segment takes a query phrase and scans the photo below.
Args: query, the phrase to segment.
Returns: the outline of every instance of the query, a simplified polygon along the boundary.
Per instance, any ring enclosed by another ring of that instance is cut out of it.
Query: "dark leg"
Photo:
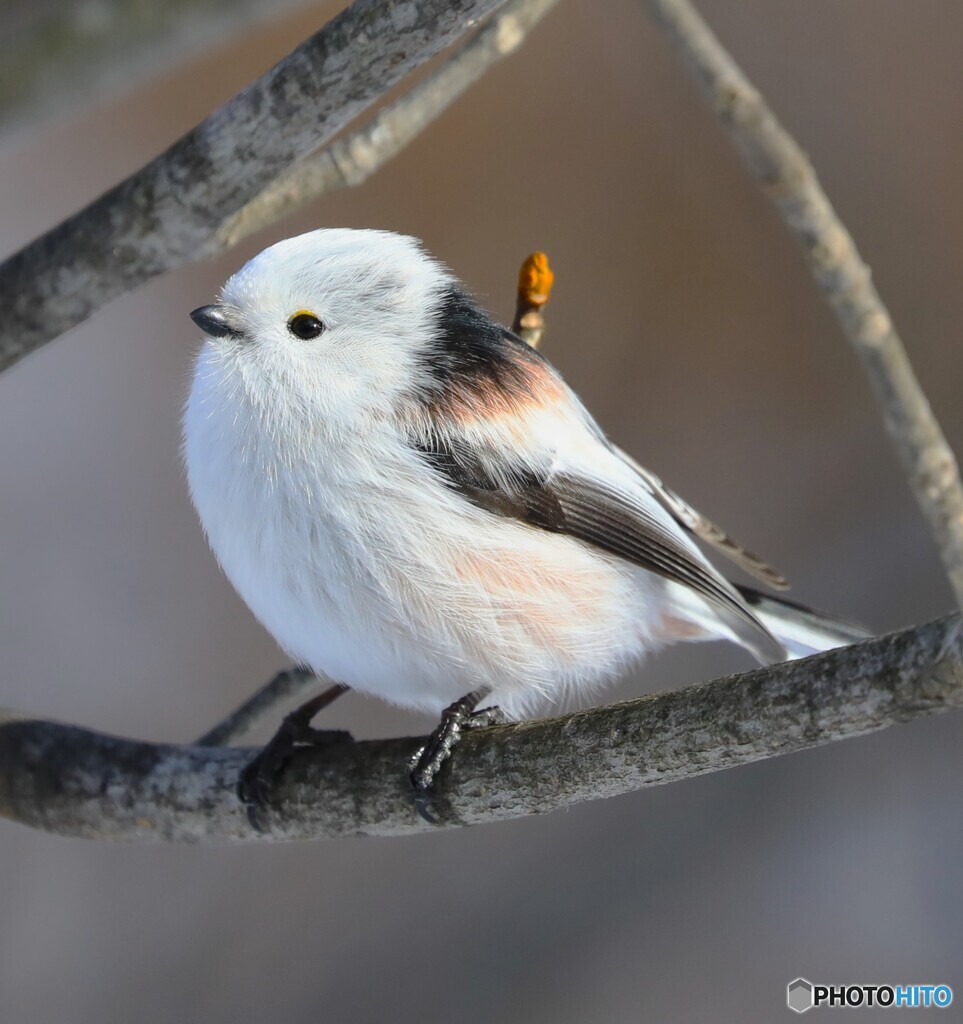
[[[505,718],[498,708],[488,708],[476,712],[477,705],[491,693],[491,686],[482,686],[456,701],[443,711],[439,725],[429,737],[427,743],[414,754],[409,762],[409,778],[414,791],[415,806],[422,818],[433,824],[438,824],[438,816],[432,812],[433,795],[433,783],[438,773],[449,757],[466,729],[483,727],[504,722]]]
[[[275,734],[271,739],[242,771],[238,784],[238,796],[246,807],[249,820],[253,828],[262,831],[257,812],[266,804],[272,788],[297,745],[322,746],[338,742],[350,741],[351,735],[344,731],[314,729],[310,723],[316,715],[350,688],[338,683],[319,694],[286,716]]]

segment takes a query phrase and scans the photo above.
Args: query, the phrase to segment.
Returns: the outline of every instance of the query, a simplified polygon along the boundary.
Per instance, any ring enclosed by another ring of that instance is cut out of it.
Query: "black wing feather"
[[[684,545],[641,507],[600,483],[566,473],[550,474],[527,469],[507,468],[496,478],[481,458],[435,437],[419,440],[415,446],[451,487],[481,509],[539,528],[571,536],[597,547],[667,579],[685,585],[758,628],[763,628],[736,595],[694,558]]]

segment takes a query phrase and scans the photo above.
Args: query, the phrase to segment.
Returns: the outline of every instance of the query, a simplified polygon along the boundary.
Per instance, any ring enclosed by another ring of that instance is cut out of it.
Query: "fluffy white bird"
[[[535,351],[484,313],[457,279],[413,238],[372,230],[318,230],[277,243],[256,256],[226,283],[219,301],[190,314],[208,337],[199,351],[184,419],[184,449],[190,492],[215,555],[247,605],[293,659],[352,688],[406,707],[439,712],[464,697],[414,771],[415,784],[427,790],[454,736],[478,703],[491,702],[512,720],[608,683],[644,654],[679,641],[731,640],[765,663],[853,641],[864,634],[844,623],[728,583],[691,539],[697,533],[772,583],[777,576],[613,446],[558,373]]]

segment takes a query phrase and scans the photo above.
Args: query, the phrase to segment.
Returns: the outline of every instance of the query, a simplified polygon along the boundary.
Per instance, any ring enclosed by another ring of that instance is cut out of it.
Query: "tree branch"
[[[495,63],[514,52],[558,0],[511,0],[472,38],[457,48],[436,71],[352,134],[297,162],[225,223],[217,234],[217,250],[226,249],[323,195],[344,187],[358,187],[412,142],[432,121],[436,119]]]
[[[224,719],[195,740],[195,746],[223,746],[232,744],[276,713],[278,708],[292,702],[309,687],[316,688],[326,681],[330,684],[326,692],[329,703],[350,689],[346,685],[334,683],[304,667],[295,666],[279,672],[238,708]]]
[[[869,377],[890,436],[919,505],[929,523],[958,604],[963,608],[963,495],[957,463],[916,378],[900,338],[851,237],[823,192],[810,161],[687,0],[645,0],[650,12],[684,60],[703,95],[727,131],[755,179],[776,206],[787,228],[802,248],[811,271]]]
[[[0,307],[5,311],[0,331],[0,371],[81,321],[106,302],[165,271],[217,250],[217,233],[224,223],[296,160],[313,151],[415,67],[423,63],[478,20],[500,6],[503,0],[408,0],[404,4],[359,0],[144,168],[0,265]]]
[[[226,244],[220,234],[233,216],[283,171],[466,27],[470,20],[498,7],[500,0],[417,0],[401,5],[360,0],[146,168],[0,267],[0,299],[7,313],[0,337],[0,370],[74,324],[111,298],[154,275]],[[859,735],[963,705],[963,626],[955,616],[841,650],[591,711],[467,734],[440,781],[451,827],[541,813]],[[411,804],[403,766],[422,739],[371,741],[296,752],[276,791],[267,837],[252,831],[234,790],[248,750],[143,743],[0,712],[0,815],[60,834],[130,841],[284,840],[346,835],[388,835],[426,830]],[[828,204],[805,157],[684,0],[647,0],[657,17],[696,68],[701,86],[810,258],[811,267],[869,372],[889,427],[937,535],[954,585],[963,596],[963,507],[955,463],[924,400],[889,319],[849,236]],[[206,742],[231,738],[228,728]]]
[[[520,817],[675,781],[867,733],[963,705],[963,627],[957,615],[813,657],[589,711],[466,734],[441,779],[442,796],[450,806],[447,828]],[[0,714],[0,814],[23,824],[66,835],[134,842],[303,839],[355,835],[394,835],[431,829],[414,811],[407,788],[404,762],[423,740],[408,738],[350,743],[323,750],[298,749],[280,780],[267,821],[272,831],[263,836],[252,831],[234,790],[250,750],[159,745],[116,738],[67,725]]]

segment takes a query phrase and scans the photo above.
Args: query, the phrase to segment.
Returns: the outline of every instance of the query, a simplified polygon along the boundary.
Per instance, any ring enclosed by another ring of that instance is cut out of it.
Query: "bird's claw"
[[[296,712],[285,719],[275,735],[242,770],[237,785],[237,795],[244,806],[250,825],[257,831],[264,832],[261,816],[267,807],[274,788],[288,761],[298,746],[322,747],[352,741],[351,733],[341,730],[320,730],[312,728],[296,718]]]
[[[412,789],[415,808],[420,816],[430,824],[439,825],[449,816],[448,802],[434,792],[434,782],[440,771],[451,756],[464,731],[503,723],[508,720],[497,706],[475,712],[474,707],[482,697],[470,694],[448,707],[442,714],[439,726],[431,733],[426,743],[415,751],[408,763],[408,778]]]

